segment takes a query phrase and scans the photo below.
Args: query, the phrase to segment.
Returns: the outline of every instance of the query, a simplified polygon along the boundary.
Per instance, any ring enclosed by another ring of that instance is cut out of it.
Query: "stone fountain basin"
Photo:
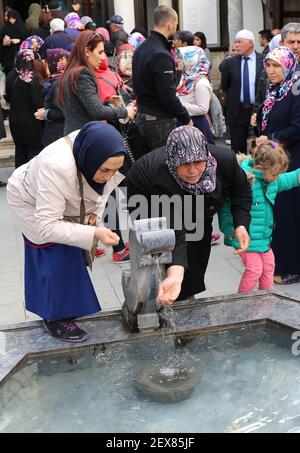
[[[281,294],[260,292],[249,296],[243,296],[239,295],[189,301],[176,303],[174,309],[178,315],[176,320],[177,336],[184,336],[241,327],[248,324],[269,322],[285,327],[292,331],[300,331],[300,300],[290,298]],[[106,344],[127,342],[131,340],[156,336],[160,336],[161,332],[130,334],[124,324],[120,309],[78,321],[82,328],[89,332],[89,338],[87,342],[79,346],[60,342],[60,341],[45,334],[39,321],[30,323],[7,326],[0,326],[0,385],[7,381],[11,375],[26,365],[27,361],[48,355],[69,354],[73,351],[92,350],[96,351]]]

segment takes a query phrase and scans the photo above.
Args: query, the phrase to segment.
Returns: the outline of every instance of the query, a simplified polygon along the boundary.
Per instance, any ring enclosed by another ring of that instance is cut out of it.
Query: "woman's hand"
[[[259,137],[256,141],[256,145],[259,146],[265,144],[269,142],[269,140],[267,136],[262,135],[262,136]]]
[[[128,106],[127,108],[126,106],[127,113],[127,117],[131,120],[133,120],[135,117],[137,112],[137,108],[133,106]]]
[[[107,246],[115,246],[119,244],[120,240],[119,236],[110,230],[106,228],[96,228],[94,236],[95,239],[97,239]]]
[[[44,115],[45,109],[43,108],[41,108],[37,110],[34,115],[35,115],[35,118],[40,121],[44,121],[45,117],[44,119]]]
[[[97,216],[96,214],[92,214],[89,216],[88,225],[92,226],[96,226],[97,224]]]
[[[160,285],[159,291],[157,299],[157,303],[161,305],[172,305],[177,300],[179,296],[181,291],[181,287],[184,276],[185,269],[181,266],[171,266],[167,272],[167,277]]]
[[[115,95],[116,96],[112,96],[112,98],[108,101],[109,103],[110,104],[115,107],[119,108],[123,106],[123,101],[121,96]]]
[[[252,115],[251,120],[251,126],[253,127],[257,127],[257,113],[256,113]]]

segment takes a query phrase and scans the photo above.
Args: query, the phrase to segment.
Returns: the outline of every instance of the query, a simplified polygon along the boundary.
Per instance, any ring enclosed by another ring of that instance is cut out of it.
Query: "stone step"
[[[14,167],[15,163],[15,147],[11,134],[9,126],[9,121],[5,119],[4,123],[6,131],[7,137],[0,140],[0,168],[3,167]]]

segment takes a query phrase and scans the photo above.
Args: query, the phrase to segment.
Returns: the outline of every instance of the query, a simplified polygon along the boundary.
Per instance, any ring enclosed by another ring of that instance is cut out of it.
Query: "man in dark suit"
[[[220,70],[222,74],[222,86],[227,95],[227,119],[231,140],[231,147],[236,152],[247,153],[247,141],[251,117],[256,96],[258,83],[259,78],[263,69],[264,56],[254,51],[254,45],[255,39],[253,33],[247,30],[242,30],[236,35],[235,46],[238,55],[227,59],[220,65]]]

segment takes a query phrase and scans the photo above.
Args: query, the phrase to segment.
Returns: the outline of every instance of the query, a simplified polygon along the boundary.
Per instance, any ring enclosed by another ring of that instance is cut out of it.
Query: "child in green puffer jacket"
[[[275,266],[275,258],[271,247],[272,235],[274,227],[274,207],[276,198],[278,194],[284,191],[294,189],[300,185],[300,169],[290,173],[286,173],[289,163],[289,159],[282,146],[277,143],[270,141],[255,148],[253,152],[253,158],[248,158],[242,159],[241,166],[247,174],[252,184],[253,190],[253,199],[251,212],[250,237],[251,241],[248,251],[241,256],[245,269],[239,289],[238,293],[249,293],[255,290],[258,284],[259,290],[271,290],[273,285]],[[225,236],[225,244],[239,250],[239,245],[237,240],[234,236],[234,229],[231,211],[230,201],[228,200],[221,212],[219,216],[220,227]]]

